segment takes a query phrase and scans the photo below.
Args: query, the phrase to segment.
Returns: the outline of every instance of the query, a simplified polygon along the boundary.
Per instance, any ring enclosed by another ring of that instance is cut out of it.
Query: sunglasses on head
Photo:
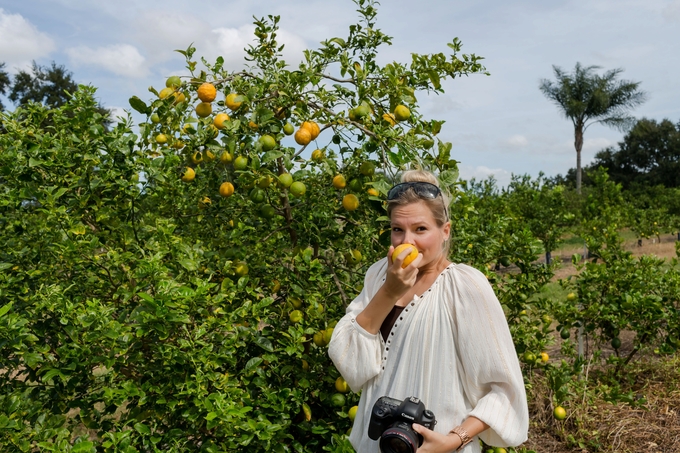
[[[441,195],[441,191],[439,187],[433,184],[426,182],[404,182],[396,185],[389,190],[387,196],[387,200],[394,200],[400,198],[404,193],[410,189],[412,189],[417,196],[424,199],[434,199]]]

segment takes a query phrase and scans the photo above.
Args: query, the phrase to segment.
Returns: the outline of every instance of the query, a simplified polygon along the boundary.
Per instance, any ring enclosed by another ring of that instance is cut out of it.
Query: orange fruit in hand
[[[216,97],[217,91],[214,85],[207,82],[200,85],[197,91],[197,95],[199,99],[203,102],[209,103],[213,101]]]
[[[407,256],[404,259],[402,263],[402,268],[407,267],[418,255],[418,250],[414,245],[405,243],[397,246],[394,250],[391,256],[393,263],[399,255],[404,251],[408,249],[411,249]]]
[[[359,206],[359,201],[355,194],[347,194],[343,197],[342,204],[343,208],[344,208],[349,211],[353,211],[357,209]]]
[[[302,145],[304,146],[309,144],[311,142],[312,138],[311,132],[307,129],[303,128],[301,128],[295,133],[294,138],[297,144]]]

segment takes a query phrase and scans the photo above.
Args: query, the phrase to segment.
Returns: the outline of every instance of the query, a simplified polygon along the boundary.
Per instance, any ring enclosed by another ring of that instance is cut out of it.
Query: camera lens
[[[406,423],[398,422],[383,432],[380,441],[380,449],[382,453],[416,453],[419,443],[418,434]]]

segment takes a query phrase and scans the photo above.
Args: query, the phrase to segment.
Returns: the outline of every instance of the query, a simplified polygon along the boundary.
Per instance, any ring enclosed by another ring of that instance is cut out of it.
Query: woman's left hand
[[[417,453],[449,453],[456,450],[460,446],[461,440],[457,435],[449,436],[435,432],[421,425],[414,423],[412,426],[414,430],[423,436],[423,444],[418,448]]]

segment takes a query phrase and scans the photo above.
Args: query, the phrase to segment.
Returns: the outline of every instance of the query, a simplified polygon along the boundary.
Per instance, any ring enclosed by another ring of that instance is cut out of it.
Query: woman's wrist
[[[446,435],[451,439],[450,446],[450,451],[452,452],[456,452],[462,445],[462,439],[458,434],[451,432],[450,432]]]
[[[472,441],[472,437],[462,425],[458,425],[449,432],[449,435],[453,435],[459,438],[460,442],[458,446],[454,451],[457,451]]]

